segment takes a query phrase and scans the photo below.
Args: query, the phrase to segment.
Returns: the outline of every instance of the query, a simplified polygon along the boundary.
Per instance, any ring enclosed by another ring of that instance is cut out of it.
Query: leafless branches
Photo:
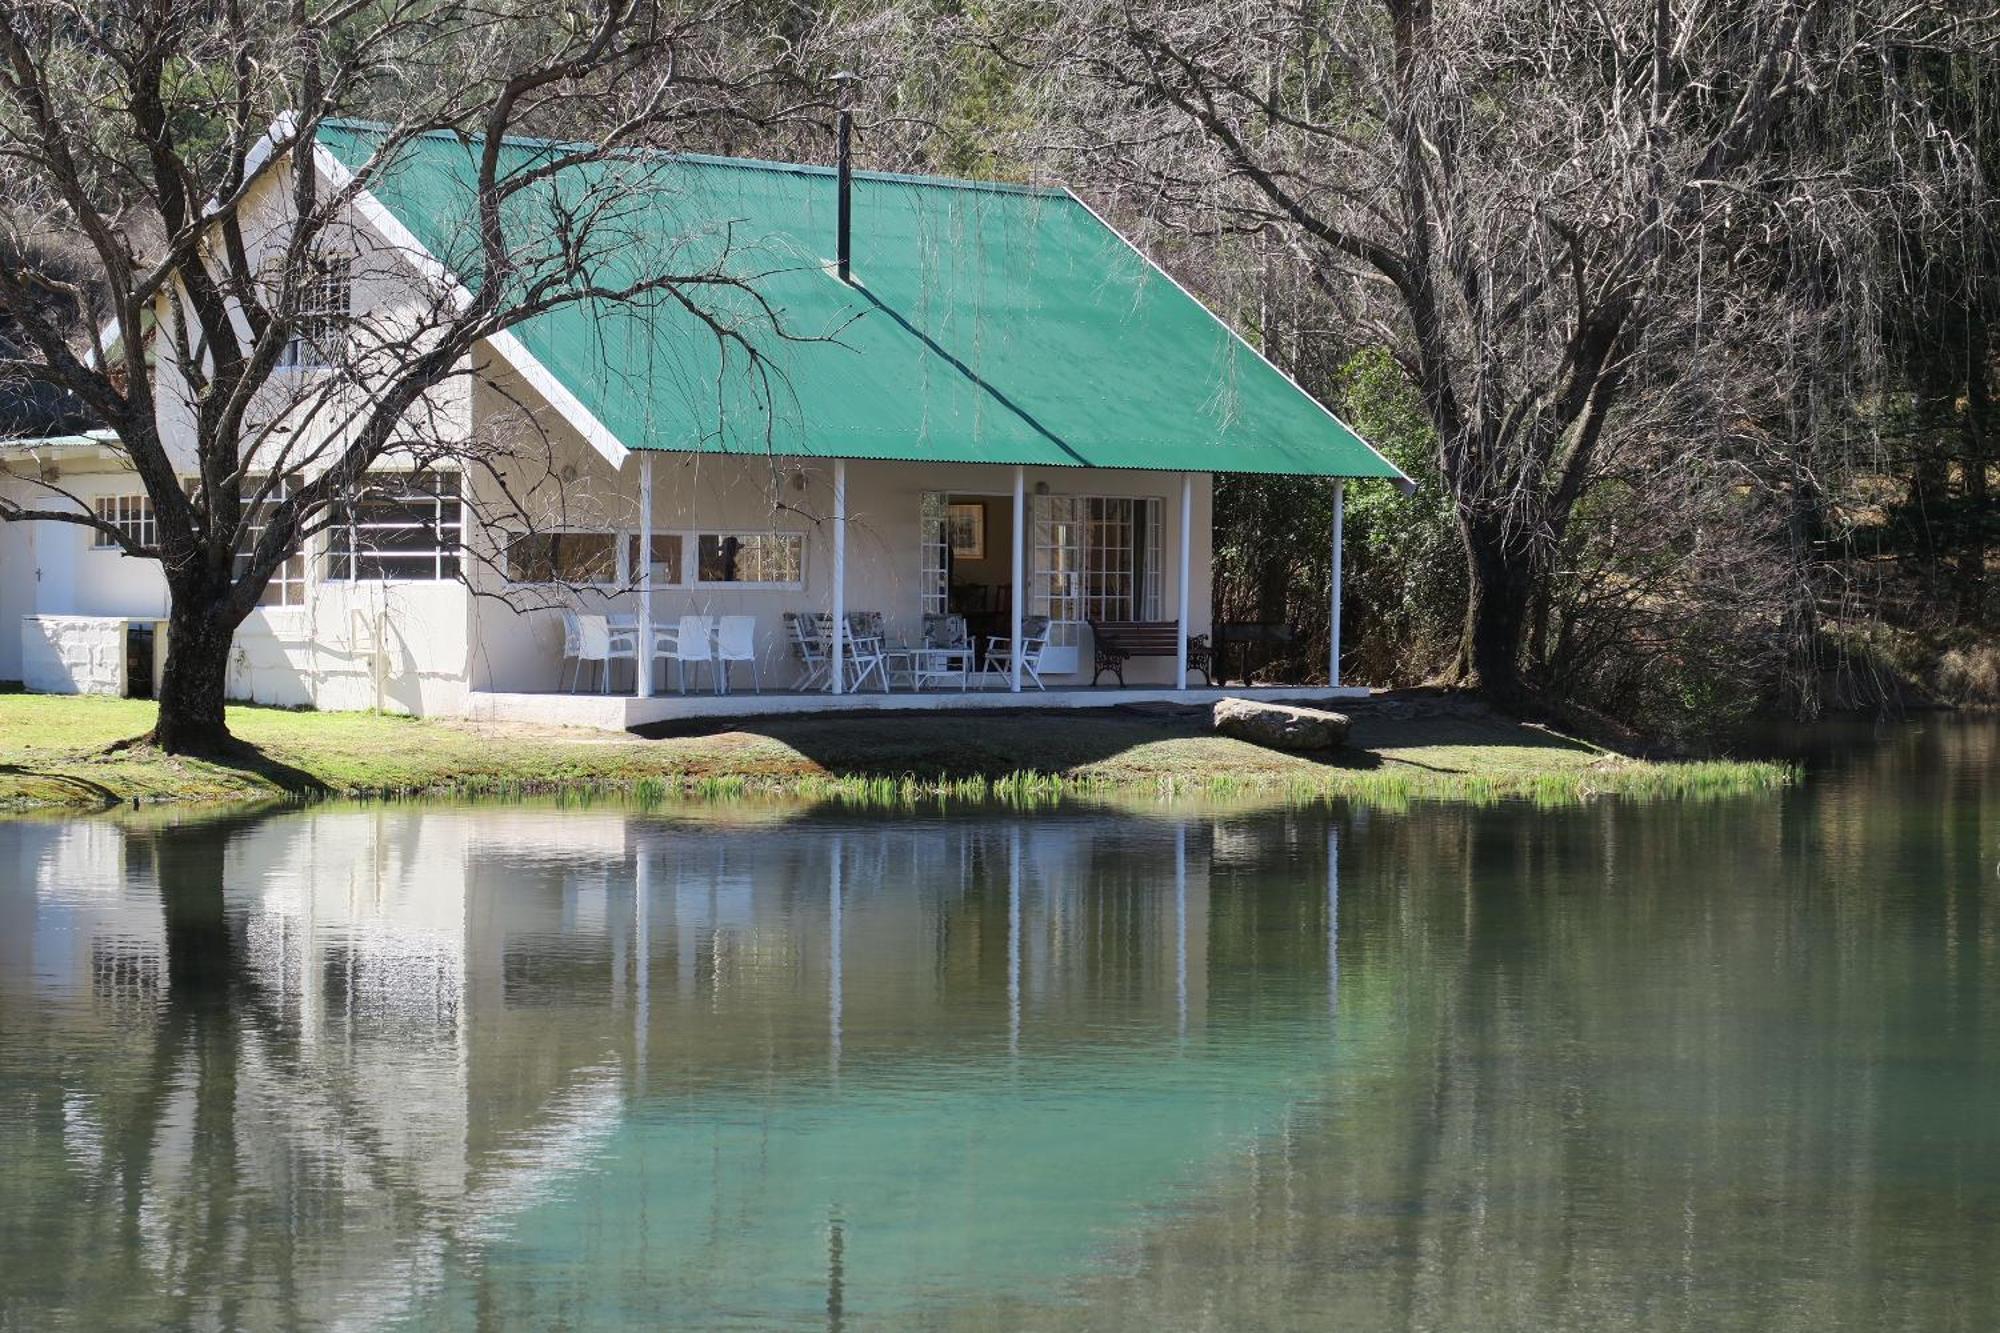
[[[1697,366],[1728,289],[1741,295],[1786,250],[1793,265],[1819,265],[1845,293],[1873,262],[1862,219],[1938,208],[1962,219],[1979,193],[1967,155],[1935,108],[1937,90],[1903,74],[1914,61],[1959,59],[1992,42],[1993,20],[1938,4],[1827,6],[1812,0],[1613,0],[1580,6],[1521,0],[1495,5],[1422,0],[1345,0],[1302,6],[1283,0],[1082,0],[1059,8],[1065,22],[988,33],[993,44],[1037,78],[1050,122],[1066,125],[1069,161],[1116,196],[1123,212],[1227,253],[1233,238],[1266,237],[1307,277],[1348,344],[1388,347],[1421,397],[1437,438],[1439,471],[1455,502],[1470,591],[1459,671],[1503,694],[1519,692],[1567,640],[1549,628],[1576,594],[1563,586],[1572,519],[1594,488],[1617,483],[1609,436],[1640,429],[1641,398]],[[1700,476],[1730,457],[1714,418],[1649,435],[1656,456]],[[1859,100],[1886,94],[1897,103],[1856,138],[1828,132]]]
[[[7,186],[6,225],[23,244],[70,237],[91,260],[87,279],[26,267],[0,267],[0,307],[15,332],[0,377],[69,393],[110,429],[153,502],[158,557],[167,575],[181,656],[228,637],[278,567],[332,522],[379,459],[497,470],[498,441],[468,440],[461,403],[480,343],[563,306],[673,310],[707,328],[748,376],[769,376],[760,339],[785,335],[725,236],[666,242],[629,212],[659,160],[640,150],[682,146],[694,126],[787,117],[809,102],[784,62],[730,43],[736,0],[599,0],[558,9],[494,0],[440,9],[417,1],[166,5],[33,0],[0,11],[0,178]],[[428,258],[355,224],[355,203],[423,137],[440,134],[470,147],[472,216],[452,253]],[[372,156],[343,164],[317,142],[342,117],[369,122]],[[114,527],[66,504],[10,507],[0,518],[58,518],[107,531]],[[219,674],[202,686],[210,731],[220,729]],[[381,298],[329,311],[328,291],[352,288]],[[170,657],[162,717],[179,697]],[[539,136],[531,151],[503,147],[515,135]]]

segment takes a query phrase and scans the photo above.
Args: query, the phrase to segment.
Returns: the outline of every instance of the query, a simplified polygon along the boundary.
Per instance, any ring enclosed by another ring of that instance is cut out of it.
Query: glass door
[[[1079,670],[1083,606],[1084,525],[1080,499],[1071,496],[1037,495],[1031,501],[1031,565],[1027,611],[1049,619],[1048,639],[1041,667],[1043,674],[1069,674]]]
[[[919,591],[920,615],[941,615],[949,612],[949,553],[946,518],[948,495],[942,492],[925,492],[921,498],[919,543],[920,549]]]

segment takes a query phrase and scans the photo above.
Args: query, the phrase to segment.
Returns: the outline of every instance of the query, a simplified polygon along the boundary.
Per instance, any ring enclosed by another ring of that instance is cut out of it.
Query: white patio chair
[[[785,612],[784,616],[794,656],[800,664],[802,674],[797,686],[801,691],[828,687],[830,683],[830,649],[821,634],[818,616],[812,613]]]
[[[962,691],[970,684],[974,651],[964,617],[957,614],[925,614],[922,619],[922,647],[913,653],[912,685],[914,689],[921,690],[939,681],[956,680]]]
[[[1037,688],[1047,690],[1040,674],[1042,655],[1047,645],[1048,617],[1025,617],[1022,623],[1021,666],[1023,679]],[[1004,689],[1011,686],[1013,647],[1011,636],[988,636],[981,679],[982,687],[987,677],[996,677]]]
[[[717,693],[722,692],[722,683],[716,665],[714,635],[714,616],[689,614],[682,616],[670,641],[663,637],[658,641],[655,652],[657,658],[674,661],[677,665],[678,686],[681,693],[687,693],[689,669],[707,663],[711,668],[712,683]]]
[[[719,618],[715,648],[716,663],[714,669],[719,675],[721,693],[728,693],[730,688],[729,675],[730,663],[749,662],[752,674],[754,692],[761,694],[761,683],[755,639],[756,617],[747,615],[726,615]]]
[[[847,673],[847,692],[859,692],[872,673],[884,693],[890,692],[881,612],[848,612],[847,619],[847,634],[843,652]]]
[[[636,636],[628,632],[614,633],[605,616],[565,612],[565,656],[576,660],[570,692],[577,692],[583,667],[586,662],[599,664],[601,668],[599,684],[601,693],[609,693],[613,664],[619,661],[631,661],[635,672],[640,669]]]
[[[922,618],[923,645],[928,648],[955,649],[969,646],[965,616],[954,613],[947,614],[927,613]]]
[[[678,660],[679,626],[678,622],[666,625],[656,624],[653,628],[651,649],[647,666],[650,671],[658,672],[662,663]],[[663,672],[657,676],[661,689],[666,688]]]

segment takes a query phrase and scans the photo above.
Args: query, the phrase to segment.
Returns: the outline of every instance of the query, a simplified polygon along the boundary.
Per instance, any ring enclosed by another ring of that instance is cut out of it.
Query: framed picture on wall
[[[954,558],[979,560],[985,558],[986,544],[986,505],[982,502],[957,502],[947,505],[946,526],[951,551]]]

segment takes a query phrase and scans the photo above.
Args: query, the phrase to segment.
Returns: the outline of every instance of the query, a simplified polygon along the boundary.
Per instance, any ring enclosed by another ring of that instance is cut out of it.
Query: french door
[[[949,553],[946,518],[949,496],[943,492],[927,492],[921,497],[919,539],[920,554],[919,589],[920,614],[941,615],[949,612]]]
[[[1039,495],[1031,496],[1026,613],[1049,619],[1048,639],[1042,666],[1043,674],[1068,674],[1080,670],[1082,630],[1088,621],[1159,620],[1161,603],[1162,502],[1158,498]],[[919,541],[919,602],[924,614],[940,614],[948,610],[950,567],[946,514],[949,496],[944,492],[926,492],[921,499]]]

